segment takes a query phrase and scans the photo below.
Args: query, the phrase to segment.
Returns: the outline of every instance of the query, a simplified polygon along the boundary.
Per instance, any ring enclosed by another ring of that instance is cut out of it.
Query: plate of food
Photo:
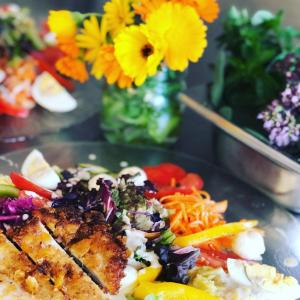
[[[221,169],[187,155],[151,148],[116,145],[93,142],[81,142],[51,145],[14,152],[1,157],[0,177],[1,221],[0,245],[1,249],[0,286],[3,297],[9,299],[214,299],[297,299],[300,295],[300,287],[297,281],[300,277],[299,261],[300,257],[299,224],[296,218],[263,195]]]
[[[82,122],[96,114],[99,110],[99,99],[93,95],[100,94],[100,90],[94,81],[89,81],[84,85],[75,84],[56,69],[57,64],[61,65],[65,60],[66,53],[57,46],[56,38],[50,33],[46,23],[37,24],[26,7],[21,7],[15,4],[0,5],[0,115],[0,140],[10,142],[16,138],[32,138],[44,133],[52,133]]]

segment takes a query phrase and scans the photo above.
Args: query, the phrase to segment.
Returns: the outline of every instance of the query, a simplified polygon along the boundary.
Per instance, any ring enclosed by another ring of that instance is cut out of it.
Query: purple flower
[[[297,86],[289,87],[282,93],[282,97],[281,101],[275,99],[266,109],[266,110],[258,114],[257,118],[263,121],[263,127],[269,134],[269,140],[271,144],[275,145],[280,148],[286,147],[294,144],[299,141],[300,135],[300,124],[297,124],[297,121],[295,115],[297,112],[296,108],[298,108],[300,104],[299,96],[294,94],[296,90],[297,94],[300,88],[297,84]]]
[[[296,84],[289,84],[286,89],[286,90],[282,92],[281,96],[282,96],[281,100],[283,105],[286,107],[284,108],[288,108],[292,110],[299,108],[300,104],[300,83]]]
[[[300,55],[291,53],[287,55],[283,58],[284,59],[279,60],[272,66],[272,70],[273,70],[281,75],[285,78],[288,83],[295,83],[300,81]]]

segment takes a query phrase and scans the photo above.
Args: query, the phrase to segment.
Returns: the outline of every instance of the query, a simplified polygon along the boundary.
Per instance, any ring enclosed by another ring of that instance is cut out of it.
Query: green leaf
[[[211,99],[212,103],[216,108],[219,107],[220,103],[221,102],[224,88],[224,75],[226,63],[226,54],[224,50],[221,50],[219,54],[217,61],[217,63],[214,74],[214,81],[212,86],[211,95]]]
[[[269,144],[269,140],[263,135],[257,131],[250,128],[245,127],[244,130],[246,131],[258,139],[268,144]]]
[[[222,106],[224,107],[221,107],[219,111],[220,115],[221,115],[228,120],[231,120],[233,117],[233,111],[231,107],[227,106]]]

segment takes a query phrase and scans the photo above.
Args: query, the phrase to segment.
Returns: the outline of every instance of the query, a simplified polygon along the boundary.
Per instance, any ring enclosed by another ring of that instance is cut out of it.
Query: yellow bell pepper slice
[[[160,266],[157,267],[151,266],[145,268],[140,270],[138,273],[137,281],[140,283],[145,281],[150,282],[155,281],[156,279],[159,275],[162,269],[162,267]]]
[[[187,285],[170,282],[143,282],[134,290],[134,297],[138,299],[144,299],[148,295],[152,295],[161,296],[163,300],[220,300],[220,298],[212,295],[206,292],[196,288]]]
[[[234,235],[247,230],[256,226],[257,226],[258,222],[257,220],[248,220],[244,221],[229,223],[213,227],[194,234],[183,236],[178,237],[174,240],[174,244],[183,247],[197,245],[206,242],[210,240],[219,238],[231,235]]]

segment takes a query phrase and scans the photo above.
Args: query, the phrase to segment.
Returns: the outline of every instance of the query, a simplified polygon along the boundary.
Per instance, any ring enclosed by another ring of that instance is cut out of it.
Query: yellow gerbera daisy
[[[103,8],[105,13],[104,16],[105,21],[106,19],[108,31],[111,33],[112,37],[115,37],[126,25],[130,25],[133,24],[134,20],[134,12],[130,10],[130,0],[110,0],[112,1],[106,3]]]
[[[157,32],[160,37],[165,41],[166,45],[165,60],[170,69],[175,70],[182,71],[188,67],[189,61],[196,62],[203,54],[204,50],[207,46],[206,33],[207,28],[199,18],[196,12],[193,8],[177,3],[168,2],[163,4],[156,10],[150,14],[146,22],[149,29]]]
[[[115,54],[120,65],[126,75],[134,79],[135,84],[139,86],[144,83],[147,76],[153,76],[157,72],[157,68],[163,57],[163,50],[162,45],[159,41],[159,37],[155,36],[149,31],[145,25],[139,26],[131,26],[124,29],[115,39]]]
[[[101,24],[101,28],[96,16],[91,16],[91,17],[83,22],[83,28],[81,29],[81,33],[76,36],[76,39],[78,47],[85,49],[87,49],[87,54],[86,52],[85,59],[89,62],[93,62],[96,58],[100,49],[101,46],[105,40],[106,34],[106,29],[105,22],[104,20]]]
[[[108,83],[108,84],[112,84],[117,83],[120,88],[126,88],[131,87],[133,80],[129,76],[125,75],[118,62],[115,56],[114,51],[115,51],[113,45],[106,44],[102,46],[93,65],[91,72],[97,79],[101,79],[104,74]]]
[[[165,0],[135,0],[132,5],[135,11],[135,13],[141,16],[143,20],[146,20],[149,14],[160,7],[160,5],[166,2]]]
[[[49,13],[48,20],[48,24],[50,31],[55,33],[58,36],[65,36],[72,37],[76,34],[77,28],[76,23],[71,12],[66,10],[61,10],[57,11],[51,10]]]

